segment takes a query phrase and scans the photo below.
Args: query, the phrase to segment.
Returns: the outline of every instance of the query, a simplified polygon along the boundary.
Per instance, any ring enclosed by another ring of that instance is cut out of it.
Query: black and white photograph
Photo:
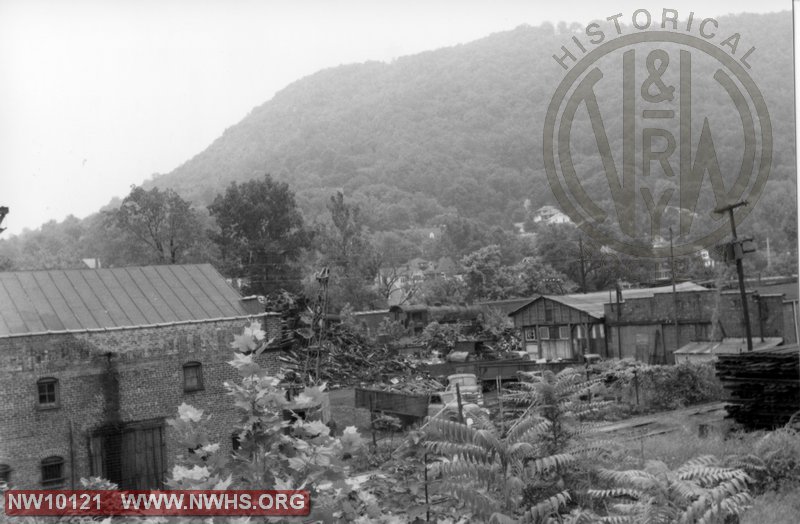
[[[529,0],[400,2],[356,0],[0,0],[0,524],[146,522],[384,524],[587,524],[591,523],[794,524],[800,514],[800,311],[798,277],[797,51],[800,4],[791,0],[539,2]]]

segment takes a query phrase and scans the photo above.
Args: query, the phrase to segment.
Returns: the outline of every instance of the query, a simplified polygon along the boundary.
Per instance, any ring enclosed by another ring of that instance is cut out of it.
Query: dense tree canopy
[[[210,236],[219,248],[223,272],[227,275],[246,278],[248,292],[265,295],[279,289],[299,289],[301,277],[297,262],[303,250],[310,244],[310,234],[296,205],[294,195],[286,183],[274,181],[268,174],[262,178],[239,184],[232,182],[223,195],[217,195],[209,209],[211,216],[215,218],[218,229]]]
[[[135,185],[117,210],[109,215],[113,225],[128,234],[133,241],[143,244],[153,255],[156,263],[168,263],[173,264],[184,262],[188,252],[204,241],[201,222],[191,205],[170,188],[162,192],[157,188],[146,190]]]

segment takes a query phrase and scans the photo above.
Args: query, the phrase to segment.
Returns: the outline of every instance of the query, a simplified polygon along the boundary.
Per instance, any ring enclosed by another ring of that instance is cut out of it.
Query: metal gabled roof
[[[614,302],[613,290],[610,300],[609,290],[589,293],[561,295],[543,295],[512,311],[508,316],[513,316],[538,300],[546,298],[584,312],[595,318],[604,319],[604,305]],[[623,300],[638,298],[648,298],[660,293],[672,293],[672,285],[650,288],[622,289]],[[676,285],[676,292],[699,291],[708,291],[705,287],[689,282],[685,282]]]
[[[210,264],[192,264],[137,267],[0,272],[0,337],[40,334],[51,332],[104,330],[249,316],[240,296]]]

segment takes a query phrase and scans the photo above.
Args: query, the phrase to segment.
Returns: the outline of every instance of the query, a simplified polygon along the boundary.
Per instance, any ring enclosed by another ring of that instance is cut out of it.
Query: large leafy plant
[[[173,489],[304,489],[310,491],[313,505],[311,520],[329,522],[350,521],[365,515],[378,519],[383,518],[375,500],[368,492],[356,493],[354,484],[348,481],[351,459],[366,443],[353,426],[346,428],[341,436],[335,437],[321,420],[304,420],[298,417],[285,417],[284,413],[318,405],[322,387],[307,387],[289,402],[281,385],[282,376],[270,374],[257,363],[258,350],[252,351],[252,342],[263,340],[263,334],[253,325],[231,344],[237,350],[230,364],[238,370],[241,380],[224,384],[240,417],[235,429],[239,447],[230,457],[220,453],[220,444],[209,439],[206,424],[209,418],[200,410],[185,404],[179,407],[177,418],[169,421],[181,445],[192,451],[180,457],[167,484]]]
[[[581,421],[583,414],[604,408],[606,403],[592,400],[592,392],[599,384],[577,371],[567,369],[556,375],[548,371],[540,375],[530,374],[522,387],[506,397],[505,401],[525,406],[525,410],[513,424],[495,423],[481,410],[467,413],[467,424],[439,418],[431,419],[425,428],[424,447],[437,459],[430,467],[430,477],[434,478],[438,490],[451,494],[464,503],[479,518],[488,518],[495,522],[538,522],[562,511],[573,498],[563,476],[586,455],[596,453],[604,447],[600,441],[590,441],[591,429]],[[540,483],[557,489],[534,504],[525,496],[527,488]]]
[[[689,523],[706,524],[727,522],[728,517],[741,516],[752,502],[747,485],[753,480],[741,469],[726,467],[715,457],[708,455],[692,459],[673,471],[661,461],[648,461],[643,469],[619,471],[600,469],[600,477],[614,485],[610,489],[590,490],[589,494],[607,503],[608,515],[596,518],[598,522],[647,524],[654,523]]]

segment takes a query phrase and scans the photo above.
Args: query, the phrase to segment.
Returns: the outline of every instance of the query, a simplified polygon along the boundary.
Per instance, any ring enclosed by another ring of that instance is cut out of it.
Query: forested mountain
[[[512,223],[526,220],[525,200],[531,209],[556,203],[546,179],[542,156],[543,123],[549,102],[564,73],[551,57],[574,36],[566,25],[523,26],[467,44],[400,58],[390,63],[371,62],[330,68],[294,82],[229,129],[206,149],[170,173],[154,176],[143,184],[144,188],[171,189],[194,205],[203,228],[215,228],[215,219],[205,209],[234,182],[241,183],[270,174],[275,181],[287,183],[307,224],[330,223],[330,198],[341,190],[349,203],[360,208],[359,223],[371,234],[387,232],[375,242],[396,246],[391,262],[403,256],[447,256],[455,260],[492,242],[501,245],[505,263],[514,263],[524,254],[497,235],[514,236]],[[770,107],[774,139],[772,173],[762,199],[741,230],[759,232],[760,247],[768,231],[773,253],[796,253],[796,175],[795,170],[792,35],[791,12],[771,14],[720,17],[715,45],[734,31],[742,35],[738,56],[754,45],[757,50],[750,58],[756,80]],[[0,240],[0,269],[80,264],[80,258],[100,256],[109,264],[139,263],[149,260],[143,250],[128,244],[96,215],[81,222],[74,218],[10,240]],[[715,143],[723,170],[732,169],[741,140],[739,116],[724,112],[718,90],[700,82],[693,88],[694,106],[712,111]],[[598,155],[593,135],[584,128],[573,136],[575,166]],[[427,234],[415,237],[408,230],[424,231],[447,223],[450,236],[435,246],[421,246]],[[587,188],[600,187],[602,172],[585,173]],[[214,257],[213,248],[200,247],[194,257]],[[608,129],[618,128],[620,118],[612,112]],[[598,88],[598,95],[616,88],[611,84]],[[620,95],[606,92],[604,98],[613,100]]]
[[[400,229],[416,223],[421,225],[450,206],[462,215],[505,227],[522,218],[524,199],[530,198],[534,207],[554,201],[544,175],[541,144],[544,115],[552,95],[564,73],[550,57],[571,37],[546,24],[540,27],[523,26],[467,44],[401,58],[392,63],[368,63],[327,69],[293,83],[228,130],[210,147],[169,174],[158,176],[146,184],[172,189],[195,202],[206,204],[231,181],[243,181],[266,172],[291,184],[308,219],[323,211],[331,188],[343,188],[345,193],[373,210],[370,226],[377,229]],[[719,18],[720,34],[742,33],[739,56],[752,44],[757,50],[750,61],[757,65],[758,83],[772,111],[775,159],[766,199],[792,196],[795,172],[792,81],[791,18],[788,12],[763,15],[742,15]],[[717,107],[720,89],[704,89],[702,85],[694,88],[695,107]],[[782,229],[781,218],[771,213],[758,216],[772,229]],[[593,136],[585,135],[587,147],[575,149],[596,154]],[[737,146],[717,139],[718,150]],[[730,130],[742,129],[732,113]],[[793,207],[789,201],[781,201],[779,208]],[[716,134],[727,126],[717,121]]]

